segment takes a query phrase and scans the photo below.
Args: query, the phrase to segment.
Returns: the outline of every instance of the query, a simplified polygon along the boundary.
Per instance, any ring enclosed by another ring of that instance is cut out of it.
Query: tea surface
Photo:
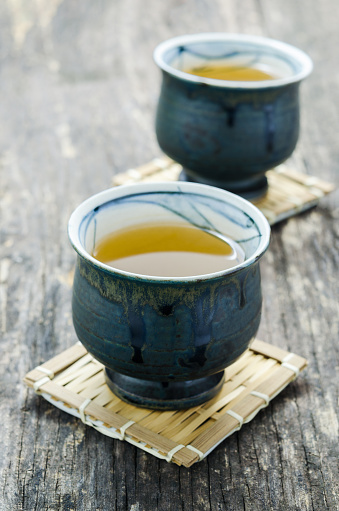
[[[205,66],[199,67],[185,70],[186,73],[193,74],[197,76],[210,78],[222,80],[239,81],[253,81],[272,80],[276,78],[275,76],[267,73],[259,69],[251,67],[246,67],[226,65],[209,65]]]
[[[117,269],[148,276],[169,277],[185,277],[212,273],[230,268],[244,261],[244,252],[238,244],[230,239],[212,232],[203,230],[189,224],[173,224],[153,223],[140,225],[110,233],[97,243],[92,254],[96,259]]]

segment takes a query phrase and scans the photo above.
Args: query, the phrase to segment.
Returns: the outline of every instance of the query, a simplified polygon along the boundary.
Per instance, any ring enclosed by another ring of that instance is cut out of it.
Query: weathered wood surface
[[[166,1],[110,0],[3,0],[0,4],[0,161],[1,225],[0,308],[1,333],[0,390],[1,429],[0,444],[1,510],[120,510],[136,511],[171,510],[196,511],[245,510],[334,510],[339,508],[338,475],[338,247],[338,191],[323,199],[317,208],[273,227],[271,246],[262,264],[264,308],[259,338],[309,358],[309,368],[250,423],[223,443],[202,462],[187,469],[160,461],[124,442],[108,439],[48,404],[23,385],[22,379],[29,370],[72,345],[76,340],[71,321],[71,281],[75,257],[67,238],[66,228],[70,213],[84,198],[111,185],[112,175],[147,161],[160,154],[154,134],[154,115],[160,84],[160,73],[152,61],[152,50],[158,42],[174,35],[206,31],[226,31],[267,35],[293,44],[308,52],[316,64],[312,76],[302,84],[302,129],[300,141],[290,162],[298,170],[338,184],[339,82],[338,66],[339,28],[339,4],[334,0],[241,0],[170,0]]]

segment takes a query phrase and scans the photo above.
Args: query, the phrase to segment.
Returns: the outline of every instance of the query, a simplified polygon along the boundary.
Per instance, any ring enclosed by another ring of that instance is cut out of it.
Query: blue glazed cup
[[[81,204],[70,217],[68,229],[70,241],[78,255],[73,288],[73,322],[78,338],[90,353],[105,366],[107,383],[119,397],[130,403],[149,408],[162,409],[185,408],[199,404],[213,397],[223,385],[224,368],[233,363],[249,346],[259,327],[262,301],[259,262],[269,244],[270,228],[266,219],[256,207],[238,196],[214,187],[189,182],[144,183],[113,188],[93,196]],[[110,232],[155,221],[162,222],[180,222],[225,235],[239,243],[245,254],[245,261],[232,268],[210,274],[183,277],[167,277],[147,276],[119,270],[100,262],[91,255],[97,243]]]
[[[162,71],[163,78],[156,116],[156,133],[159,145],[165,153],[184,166],[184,179],[220,187],[249,198],[262,195],[267,187],[266,171],[282,163],[292,154],[299,136],[299,83],[312,71],[312,62],[306,54],[290,45],[267,38],[238,34],[208,33],[177,37],[161,43],[154,51],[154,60]],[[193,68],[202,68],[213,64],[230,66],[237,68],[246,66],[261,70],[274,76],[272,80],[254,81],[229,81],[202,77],[185,72]]]

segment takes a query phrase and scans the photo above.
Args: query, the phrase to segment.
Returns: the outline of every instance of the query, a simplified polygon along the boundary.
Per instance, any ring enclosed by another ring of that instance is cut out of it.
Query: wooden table
[[[35,395],[21,382],[26,372],[77,342],[71,321],[71,286],[75,256],[67,237],[67,221],[73,209],[88,196],[111,186],[113,175],[151,160],[160,154],[154,133],[154,117],[161,77],[151,57],[157,43],[172,36],[187,33],[214,31],[239,32],[270,36],[298,46],[311,56],[315,65],[313,75],[302,84],[302,129],[299,144],[289,163],[297,170],[338,184],[339,143],[338,4],[335,0],[274,0],[216,0],[204,1],[106,0],[88,1],[42,0],[33,2],[3,0],[0,5],[0,130],[1,257],[0,286],[1,356],[1,458],[1,510],[126,510],[130,511],[181,510],[185,511],[230,510],[334,510],[339,508],[338,483],[338,235],[339,204],[337,191],[322,199],[316,208],[273,227],[271,246],[262,264],[264,307],[258,338],[308,358],[309,368],[252,421],[216,448],[205,460],[188,469],[158,460],[127,443],[105,437]]]

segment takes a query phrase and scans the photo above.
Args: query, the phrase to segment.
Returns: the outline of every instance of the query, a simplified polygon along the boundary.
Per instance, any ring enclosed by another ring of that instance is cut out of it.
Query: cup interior
[[[239,244],[245,253],[245,260],[241,264],[225,271],[198,277],[203,277],[236,271],[239,267],[249,265],[254,260],[262,255],[268,246],[270,229],[267,221],[260,211],[247,201],[237,196],[210,186],[192,183],[151,183],[117,187],[95,195],[80,205],[74,212],[69,222],[69,235],[71,242],[78,253],[98,266],[102,266],[109,271],[131,275],[121,270],[116,270],[92,257],[96,244],[106,236],[114,231],[151,222],[188,223],[202,229],[212,231],[231,238]],[[167,277],[152,277],[142,276],[146,279],[167,280]],[[183,280],[178,277],[172,277],[168,280]],[[184,280],[191,280],[194,277],[185,277]]]
[[[266,86],[277,86],[277,82],[287,83],[301,80],[311,72],[312,63],[309,57],[302,51],[290,45],[272,39],[238,34],[198,34],[179,37],[168,40],[158,46],[154,53],[155,61],[161,68],[187,80],[210,83],[221,86],[220,82],[227,82],[227,80],[217,80],[210,78],[196,77],[185,72],[193,68],[201,68],[205,66],[224,65],[234,67],[248,67],[257,69],[273,76],[274,80],[264,80]],[[236,82],[241,83],[243,88],[263,87],[263,82]]]

